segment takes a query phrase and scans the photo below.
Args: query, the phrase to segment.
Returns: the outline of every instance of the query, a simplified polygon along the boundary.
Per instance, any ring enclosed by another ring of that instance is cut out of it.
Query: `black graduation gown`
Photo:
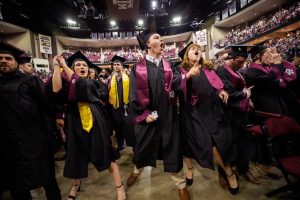
[[[250,91],[252,92],[251,97],[252,102],[253,100],[254,108],[255,110],[269,112],[286,115],[289,115],[289,111],[285,101],[282,95],[283,95],[285,89],[280,86],[280,81],[276,79],[276,75],[271,72],[266,73],[265,71],[250,66],[246,71],[244,75],[245,80],[248,87],[253,86],[255,87]]]
[[[236,77],[233,77],[223,65],[216,70],[216,72],[221,79],[224,85],[224,90],[229,93],[229,97],[227,105],[223,105],[224,111],[230,123],[235,137],[233,138],[237,139],[237,137],[245,135],[245,131],[247,122],[248,115],[247,108],[249,108],[249,102],[246,95],[243,91],[244,87],[245,87],[245,83],[243,80],[243,78],[239,73],[235,72],[237,76],[241,77],[240,78]]]
[[[164,88],[164,76],[163,78],[164,71],[162,61],[158,67],[154,64],[148,61],[146,61],[147,68],[150,102],[147,109],[158,112],[158,119],[154,122],[148,124],[144,121],[135,124],[135,132],[136,144],[134,147],[134,156],[133,161],[137,168],[148,166],[156,167],[156,159],[162,159],[164,164],[164,172],[179,172],[182,168],[182,153],[181,148],[178,118],[175,105],[171,104]],[[136,79],[136,66],[134,66],[131,73],[130,82],[130,105],[132,112],[134,118],[144,112],[136,101],[136,85],[139,84]]]
[[[35,76],[29,76],[17,71],[10,74],[0,77],[0,117],[1,121],[0,126],[0,188],[3,187],[20,192],[27,191],[45,185],[49,179],[49,172],[50,152],[47,135],[48,133],[44,116],[46,110],[51,109],[43,90],[43,84],[39,78]]]
[[[70,88],[73,87],[72,84],[75,84],[75,92],[76,93],[74,101],[69,101],[67,106],[66,119],[67,148],[66,161],[65,160],[64,176],[68,178],[77,179],[88,177],[88,162],[91,161],[99,172],[109,168],[112,161],[114,161],[118,157],[113,150],[110,138],[110,132],[104,114],[103,106],[99,103],[101,99],[103,102],[107,101],[108,93],[107,86],[95,80],[78,78],[75,83],[71,84]],[[93,118],[93,127],[88,134],[82,127],[80,115],[78,107],[78,102],[84,102],[89,104]]]
[[[186,86],[187,90],[187,102],[184,98],[183,92],[180,93],[179,102],[180,107],[179,111],[181,130],[184,140],[184,156],[195,159],[202,167],[214,169],[212,147],[216,146],[220,153],[225,165],[230,163],[236,158],[236,151],[230,126],[228,121],[225,115],[217,92],[211,85],[202,69],[201,68],[200,75],[187,80]],[[198,102],[194,105],[191,104],[190,100],[192,93],[198,96]],[[181,90],[181,88],[177,88],[177,90]]]
[[[286,71],[287,69],[285,66],[286,65],[290,65],[294,66],[292,64],[286,61],[283,62],[285,63],[275,65],[271,67],[277,68],[281,76],[284,80],[287,88],[284,90],[282,90],[282,96],[288,108],[289,114],[292,117],[299,123],[300,123],[300,88],[297,83],[299,76],[297,76],[297,78],[293,80],[286,80],[284,77],[284,76],[289,73]],[[292,73],[297,73],[297,71],[292,71]],[[288,67],[288,70],[292,70],[290,69]]]
[[[127,147],[128,146],[129,146],[133,147],[135,143],[134,132],[134,125],[131,112],[131,111],[128,104],[126,110],[127,117],[125,114],[125,111],[123,99],[123,85],[122,78],[118,79],[116,78],[118,96],[119,104],[119,108],[115,109],[111,104],[111,110],[113,122],[113,128],[116,132],[118,138],[119,137],[125,139]]]
[[[237,72],[231,72],[236,74],[239,77],[235,77],[224,67],[226,66],[221,66],[215,71],[221,79],[224,84],[224,89],[229,95],[228,104],[223,106],[226,116],[230,123],[234,137],[234,142],[237,147],[237,158],[236,162],[237,168],[241,173],[246,173],[249,169],[249,161],[254,157],[255,151],[255,146],[253,140],[250,139],[250,133],[247,132],[246,127],[249,120],[248,110],[249,108],[249,102],[246,95],[243,91],[244,87],[245,87],[245,83],[242,76]]]

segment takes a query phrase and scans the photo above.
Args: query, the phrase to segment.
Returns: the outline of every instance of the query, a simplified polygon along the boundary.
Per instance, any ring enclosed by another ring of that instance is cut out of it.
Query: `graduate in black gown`
[[[285,101],[282,94],[286,89],[286,85],[283,79],[278,79],[275,73],[270,70],[270,66],[273,64],[273,59],[271,49],[261,45],[257,45],[250,50],[253,62],[246,71],[244,75],[246,83],[248,87],[253,86],[251,100],[252,100],[256,110],[286,115],[289,115],[289,111]]]
[[[253,102],[255,110],[260,111],[268,112],[290,116],[289,108],[285,100],[284,95],[286,91],[286,84],[283,79],[277,77],[275,73],[272,71],[270,66],[273,64],[273,56],[270,48],[264,46],[259,44],[250,49],[251,56],[253,61],[247,69],[244,75],[247,87],[254,86],[251,91],[251,99]],[[260,171],[269,176],[276,179],[280,177],[280,173],[279,175],[274,168],[275,167],[270,166],[271,160],[269,152],[266,141],[261,140],[261,142],[257,144],[257,159],[256,168]]]
[[[223,84],[222,82],[213,69],[208,69],[201,55],[201,49],[199,45],[191,43],[179,53],[183,60],[177,71],[181,74],[181,78],[178,90],[181,91],[179,104],[180,108],[179,112],[180,114],[181,130],[184,137],[184,154],[188,168],[192,169],[191,159],[195,159],[200,166],[212,169],[214,168],[213,160],[215,160],[217,163],[224,171],[229,184],[229,189],[232,194],[236,194],[239,190],[239,186],[235,172],[231,169],[230,164],[236,157],[236,151],[230,126],[222,107],[222,103],[227,103],[228,99],[228,95],[223,89]]]
[[[110,110],[112,115],[113,127],[117,141],[118,149],[119,151],[125,148],[125,140],[127,146],[133,146],[134,142],[133,141],[134,124],[132,118],[131,112],[129,106],[129,86],[130,82],[129,77],[123,70],[124,63],[126,59],[122,57],[115,55],[112,59],[113,70],[113,74],[110,78],[108,82],[109,96],[109,101],[111,108]]]
[[[296,86],[297,84],[297,88],[300,88],[300,46],[295,53],[295,55],[293,59],[292,64],[296,67],[297,81]],[[299,98],[300,100],[300,94],[297,93],[297,98]]]
[[[55,107],[52,107],[45,94],[43,84],[39,77],[25,74],[19,71],[17,60],[19,55],[23,52],[5,43],[0,43],[0,111],[0,160],[0,190],[5,189],[10,190],[13,198],[22,200],[31,199],[29,191],[41,187],[45,187],[48,199],[60,200],[60,192],[55,178],[54,167],[50,146],[48,138],[49,133],[47,127],[47,122],[44,116],[47,113],[56,112]],[[48,188],[50,182],[52,183],[51,188]]]
[[[299,78],[297,74],[297,69],[295,65],[283,59],[283,58],[279,52],[278,52],[277,48],[273,47],[271,50],[272,59],[272,63],[269,68],[271,72],[275,74],[277,80],[282,80],[284,88],[286,89],[282,90],[283,94],[282,95],[285,101],[289,111],[289,115],[293,118],[299,123],[300,123],[300,88],[298,84]]]
[[[135,121],[135,132],[136,144],[134,147],[134,155],[133,162],[136,167],[133,173],[131,173],[127,180],[128,187],[134,183],[141,172],[141,168],[148,166],[156,167],[156,160],[163,160],[164,171],[170,173],[172,178],[176,185],[179,192],[180,199],[189,199],[189,195],[186,187],[185,178],[180,174],[183,166],[178,117],[176,110],[176,101],[174,101],[174,94],[172,82],[174,79],[171,64],[161,57],[164,44],[160,35],[148,28],[138,38],[142,49],[146,49],[147,53],[146,57],[136,64],[131,71],[130,84],[130,92],[129,97],[131,110]]]
[[[244,65],[248,56],[248,46],[240,45],[230,46],[229,56],[226,60],[223,66],[217,68],[216,72],[221,79],[224,84],[224,89],[229,93],[229,97],[228,104],[224,108],[225,113],[227,117],[230,122],[234,137],[235,144],[237,145],[237,159],[235,162],[238,172],[244,176],[246,180],[252,183],[256,184],[260,184],[259,180],[253,175],[249,169],[249,164],[250,160],[254,158],[255,150],[255,143],[253,138],[249,137],[251,135],[247,132],[246,128],[247,122],[248,124],[249,113],[253,108],[253,104],[250,98],[251,94],[251,87],[247,88],[246,83],[243,77],[239,71]]]
[[[118,158],[116,154],[113,150],[110,138],[110,132],[107,125],[106,116],[104,116],[103,106],[100,101],[107,101],[108,94],[107,87],[99,81],[88,79],[88,71],[89,67],[97,68],[80,52],[80,50],[67,59],[68,65],[66,63],[63,57],[59,56],[54,57],[53,61],[54,67],[54,71],[52,79],[53,88],[53,92],[58,93],[62,88],[61,67],[62,67],[69,81],[69,86],[67,96],[68,100],[67,105],[66,118],[67,152],[64,171],[64,176],[73,179],[73,186],[69,194],[69,199],[75,199],[80,186],[80,179],[84,178],[88,176],[88,162],[91,161],[99,172],[107,169],[111,169],[113,175],[118,194],[118,200],[125,199],[125,191],[122,183],[118,166],[115,160]]]

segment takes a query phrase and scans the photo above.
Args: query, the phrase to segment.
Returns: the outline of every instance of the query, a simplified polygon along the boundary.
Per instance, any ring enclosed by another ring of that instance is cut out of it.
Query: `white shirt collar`
[[[160,63],[162,59],[161,55],[159,58],[152,57],[154,56],[146,55],[146,60],[148,60],[148,61],[153,63],[157,66],[159,66],[159,62]]]

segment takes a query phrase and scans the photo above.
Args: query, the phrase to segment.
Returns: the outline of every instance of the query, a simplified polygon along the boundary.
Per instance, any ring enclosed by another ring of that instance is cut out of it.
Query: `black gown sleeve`
[[[64,105],[67,101],[68,90],[69,84],[67,80],[63,79],[62,80],[62,88],[57,92],[53,92],[52,87],[52,77],[50,77],[50,78],[45,84],[45,91],[46,95],[50,98],[50,100],[56,104]]]
[[[32,76],[29,81],[30,90],[31,90],[33,96],[40,108],[44,108],[47,113],[51,114],[55,114],[60,111],[62,110],[62,106],[58,105],[56,105],[50,101],[50,98],[46,95],[45,91],[44,84],[40,78],[36,76]]]
[[[176,64],[172,66],[173,76],[172,84],[172,88],[175,92],[177,94],[181,94],[182,91],[181,84],[183,80],[182,79],[179,67],[180,67],[177,63]]]
[[[107,103],[109,98],[109,95],[108,86],[100,81],[99,84],[100,82],[99,94],[100,92],[100,99],[103,103]]]
[[[219,76],[222,81],[224,85],[224,89],[229,95],[229,103],[232,102],[234,103],[239,101],[245,98],[246,97],[243,91],[241,89],[240,91],[234,88],[234,87],[231,81],[230,80],[230,75],[225,68],[221,67],[216,70],[217,75]]]
[[[253,86],[255,86],[255,89],[266,90],[273,91],[275,92],[281,89],[280,82],[280,81],[276,79],[276,77],[272,74],[267,74],[258,69],[250,68],[249,67],[245,73],[245,80],[248,87]]]

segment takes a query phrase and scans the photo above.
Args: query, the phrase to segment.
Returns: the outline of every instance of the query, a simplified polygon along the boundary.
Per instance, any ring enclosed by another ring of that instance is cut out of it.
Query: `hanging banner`
[[[200,31],[197,31],[196,34],[196,43],[200,45],[201,46],[207,45],[207,31],[208,30],[204,29]]]
[[[40,51],[42,53],[48,54],[52,54],[51,39],[51,37],[50,36],[46,36],[41,34],[39,34]]]
[[[137,18],[139,14],[139,10],[140,4],[139,0],[106,0],[106,3],[108,10],[110,18],[112,18],[118,20],[126,20],[135,19]]]

